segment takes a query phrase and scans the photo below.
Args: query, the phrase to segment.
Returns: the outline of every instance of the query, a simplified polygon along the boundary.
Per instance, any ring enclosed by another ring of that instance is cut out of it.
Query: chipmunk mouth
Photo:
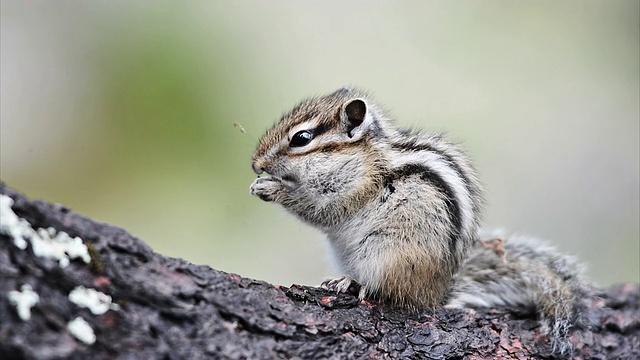
[[[280,177],[281,180],[285,182],[297,183],[298,182],[296,178],[294,176],[290,175],[287,174]]]
[[[298,179],[294,176],[289,174],[277,175],[268,172],[264,172],[268,175],[268,177],[274,180],[282,182],[287,185],[291,187],[292,187],[298,184]]]

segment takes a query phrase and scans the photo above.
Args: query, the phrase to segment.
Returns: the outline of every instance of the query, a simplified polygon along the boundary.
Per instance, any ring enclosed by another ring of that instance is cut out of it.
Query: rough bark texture
[[[74,259],[67,268],[61,268],[55,260],[35,256],[30,245],[24,250],[17,248],[8,235],[0,235],[0,352],[2,358],[85,358],[180,359],[227,358],[239,359],[393,358],[445,359],[452,358],[552,358],[551,350],[535,319],[519,318],[500,310],[446,310],[414,314],[366,302],[361,302],[349,295],[337,295],[318,288],[294,285],[290,287],[276,286],[157,254],[148,245],[121,229],[92,221],[61,206],[39,201],[31,201],[0,183],[0,192],[14,199],[13,212],[29,222],[34,229],[51,227],[82,239],[89,245],[92,261],[88,264]],[[589,331],[577,331],[572,336],[577,358],[612,359],[640,357],[640,314],[639,307],[640,289],[636,284],[612,287],[592,300],[591,305],[597,325]],[[96,289],[111,296],[122,308],[118,311],[110,310],[99,316],[69,301],[69,292],[78,285]],[[19,290],[27,282],[39,294],[40,300],[31,310],[31,319],[23,320],[17,315],[16,308],[8,299],[8,291]],[[83,317],[94,330],[97,340],[93,345],[84,344],[69,333],[66,323],[79,316]]]

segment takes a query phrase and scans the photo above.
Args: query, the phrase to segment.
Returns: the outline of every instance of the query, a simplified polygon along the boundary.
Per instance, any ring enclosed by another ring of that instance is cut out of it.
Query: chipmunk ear
[[[347,102],[344,107],[344,119],[347,133],[349,137],[353,137],[352,131],[361,125],[365,120],[367,113],[367,105],[365,101],[361,99],[354,99]]]

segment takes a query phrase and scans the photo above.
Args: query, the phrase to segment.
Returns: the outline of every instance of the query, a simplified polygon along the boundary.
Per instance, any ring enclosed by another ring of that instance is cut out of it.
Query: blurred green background
[[[1,179],[31,197],[62,203],[87,216],[125,228],[163,254],[278,284],[318,284],[325,276],[334,275],[325,253],[322,235],[275,206],[251,197],[247,189],[254,178],[249,161],[260,134],[300,99],[351,84],[370,90],[401,124],[442,131],[463,142],[475,160],[487,189],[488,204],[485,225],[547,238],[565,252],[576,254],[588,264],[590,278],[602,285],[639,280],[639,125],[640,31],[638,1],[481,1],[377,2],[351,1],[191,1],[183,2],[133,1],[1,1],[1,82],[0,161]],[[233,127],[241,123],[247,134]]]

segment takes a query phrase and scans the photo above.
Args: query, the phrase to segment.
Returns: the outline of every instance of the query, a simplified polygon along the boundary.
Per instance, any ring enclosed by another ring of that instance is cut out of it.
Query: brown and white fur
[[[582,287],[576,268],[570,259],[557,254],[554,250],[517,239],[493,247],[479,241],[478,230],[483,203],[481,187],[470,161],[457,144],[447,141],[440,135],[426,135],[416,131],[396,128],[389,117],[362,92],[346,89],[341,89],[330,94],[305,100],[288,113],[262,137],[254,154],[252,168],[258,174],[267,173],[269,177],[258,177],[251,186],[251,193],[266,201],[276,202],[306,222],[326,233],[336,260],[345,276],[325,284],[339,291],[347,291],[356,281],[361,287],[360,296],[374,298],[388,304],[416,310],[436,308],[443,305],[450,307],[505,307],[518,311],[535,310],[554,336],[566,335],[574,316],[573,299]]]

